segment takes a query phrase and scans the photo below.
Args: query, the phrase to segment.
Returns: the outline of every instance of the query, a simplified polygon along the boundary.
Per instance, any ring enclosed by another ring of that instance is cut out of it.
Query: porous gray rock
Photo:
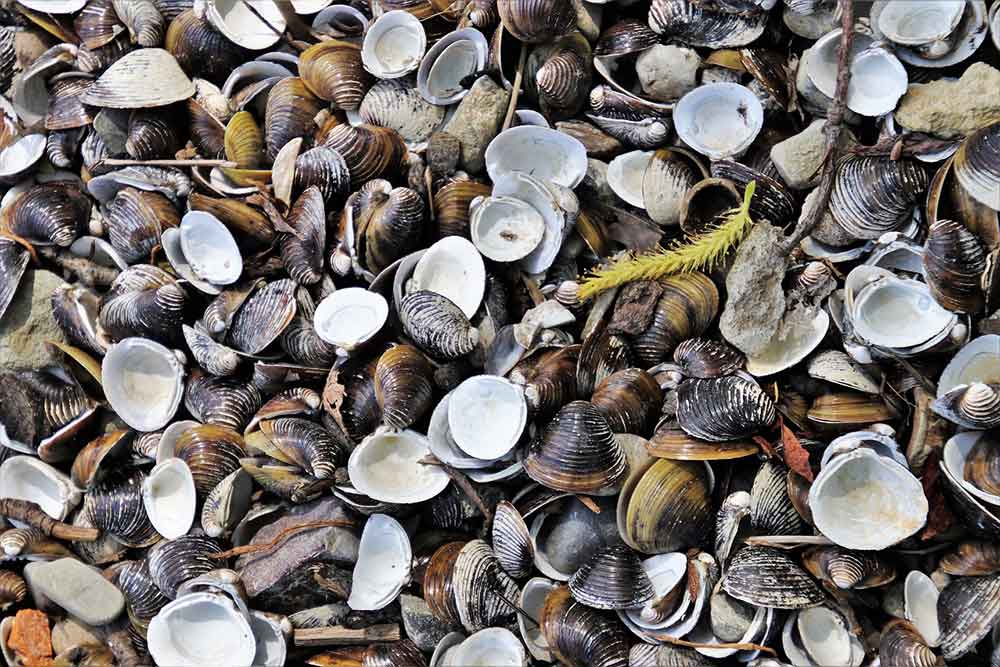
[[[825,119],[816,119],[803,131],[773,146],[770,153],[771,159],[783,180],[790,187],[796,189],[812,188],[819,183],[826,150]],[[855,141],[849,130],[841,133],[841,147],[842,151]]]
[[[461,151],[460,166],[471,173],[480,173],[485,165],[484,156],[487,145],[499,133],[509,102],[510,92],[498,85],[488,76],[482,76],[474,83],[469,92],[459,104],[454,114],[442,130],[455,137],[461,142]]]
[[[404,594],[399,597],[403,625],[407,636],[423,651],[432,652],[439,642],[452,628],[434,616],[425,600],[414,595]]]
[[[58,276],[50,271],[29,269],[24,275],[11,303],[0,321],[0,368],[11,369],[36,369],[59,361],[62,353],[46,345],[46,341],[67,342],[53,316],[51,302],[52,293],[65,282]]]
[[[895,119],[898,124],[909,130],[927,133],[941,138],[957,138],[1000,120],[1000,71],[983,62],[976,62],[969,66],[958,80],[941,79],[927,84],[911,84],[895,112]]]
[[[662,101],[670,101],[678,99],[697,86],[697,73],[702,59],[693,49],[669,45],[657,45],[642,52],[636,60],[636,71],[643,91],[652,98]]]
[[[62,558],[54,561],[29,563],[25,569],[26,580],[30,587],[46,599],[87,624],[94,626],[106,625],[115,619],[124,611],[124,597],[117,587],[101,575],[100,571],[72,558]]]

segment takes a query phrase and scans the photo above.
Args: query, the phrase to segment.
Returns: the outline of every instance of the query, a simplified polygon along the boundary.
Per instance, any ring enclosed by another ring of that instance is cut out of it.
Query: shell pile
[[[967,0],[403,0],[24,0],[0,5],[0,648],[11,667],[253,666],[382,667],[665,667],[749,664],[761,667],[1000,665],[1000,1]]]

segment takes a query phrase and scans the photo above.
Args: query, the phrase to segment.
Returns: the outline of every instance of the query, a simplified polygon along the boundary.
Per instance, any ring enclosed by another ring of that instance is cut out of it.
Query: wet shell
[[[82,511],[88,514],[94,526],[113,535],[121,542],[127,546],[138,548],[149,546],[160,539],[147,516],[142,499],[142,484],[146,477],[142,471],[134,468],[113,468],[98,484],[87,493]]]
[[[591,402],[605,418],[614,433],[648,434],[658,416],[663,400],[663,393],[655,379],[648,372],[635,368],[631,368],[614,373],[598,383],[591,398]]]
[[[121,591],[125,597],[130,616],[140,620],[150,620],[164,606],[169,602],[169,598],[162,594],[153,581],[149,568],[148,559],[125,561],[114,567],[112,580]]]
[[[509,380],[524,387],[525,399],[532,412],[537,415],[551,415],[563,406],[579,397],[577,390],[576,372],[581,346],[571,345],[562,348],[542,352],[518,364],[509,374]]]
[[[223,378],[206,375],[190,379],[185,391],[185,406],[194,417],[207,424],[215,424],[241,433],[252,417],[261,407],[263,400],[255,385],[233,378]]]
[[[294,295],[296,285],[292,280],[282,279],[270,283],[252,293],[241,306],[233,318],[229,334],[229,342],[238,350],[248,354],[258,354],[270,345],[284,330],[295,316],[297,305]]]
[[[410,294],[403,298],[398,307],[399,316],[405,333],[411,339],[425,352],[436,358],[445,359],[454,359],[468,354],[475,348],[479,338],[479,332],[469,321],[458,307],[446,297],[437,293],[425,290],[421,290]]]
[[[497,0],[497,9],[504,29],[520,41],[532,44],[548,42],[569,33],[576,24],[576,13],[571,0]]]
[[[383,353],[379,358],[374,375],[374,392],[382,413],[383,422],[390,428],[398,430],[407,428],[414,423],[430,408],[433,390],[433,369],[428,361],[419,350],[411,345],[396,345]]]
[[[525,470],[531,478],[550,488],[575,493],[606,495],[614,492],[624,480],[627,473],[627,465],[621,445],[616,441],[606,420],[594,406],[585,401],[573,401],[562,408],[548,424],[540,436],[532,442],[524,461]]]
[[[965,541],[958,544],[957,548],[942,557],[939,564],[940,569],[946,573],[952,575],[979,576],[1000,573],[1000,545],[991,542],[979,541]]]
[[[677,418],[681,428],[696,438],[717,442],[743,438],[773,423],[777,415],[774,402],[754,381],[741,376],[733,375],[712,379],[688,379],[679,386],[677,394],[678,401]]]
[[[559,661],[565,664],[586,665],[593,667],[623,667],[628,664],[629,642],[620,622],[612,616],[584,605],[573,599],[567,586],[558,586],[547,595],[538,620],[546,642]]]
[[[187,100],[188,113],[191,123],[191,139],[194,145],[206,159],[214,159],[221,158],[225,153],[225,136],[226,126],[193,98]]]
[[[606,328],[587,336],[580,350],[576,376],[579,395],[589,395],[598,383],[615,372],[636,365],[636,360],[628,340],[625,336],[609,333]]]
[[[300,284],[309,285],[319,282],[323,275],[323,255],[326,243],[326,221],[323,196],[318,187],[312,186],[299,195],[287,217],[287,223],[296,232],[281,235],[281,255],[285,268],[293,280]]]
[[[82,127],[90,124],[93,119],[90,112],[82,103],[79,98],[89,87],[93,80],[92,76],[69,72],[54,78],[50,83],[50,92],[48,108],[45,120],[45,128],[49,130],[66,130]]]
[[[652,322],[644,332],[631,338],[633,351],[643,365],[652,366],[671,354],[682,341],[701,335],[716,316],[719,305],[718,291],[713,282],[704,274],[694,272],[668,278],[661,282],[664,290],[654,311]]]
[[[241,111],[233,115],[226,127],[223,140],[225,153],[227,159],[236,163],[236,167],[240,169],[258,169],[261,165],[264,149],[264,136],[252,115],[246,111]]]
[[[464,542],[449,542],[439,547],[432,555],[425,570],[422,587],[425,599],[433,615],[438,619],[450,625],[458,625],[460,622],[454,590],[454,575],[455,563],[465,544]]]
[[[886,232],[895,230],[907,220],[919,196],[927,187],[928,177],[918,163],[908,159],[893,161],[887,159],[867,157],[847,157],[838,162],[830,204],[830,210],[836,223],[851,237],[859,239],[874,239]]]
[[[75,161],[83,131],[79,129],[70,130],[58,130],[50,131],[45,142],[45,153],[51,163],[55,166],[65,168],[71,167]]]
[[[534,547],[527,525],[518,510],[509,502],[505,500],[496,505],[492,529],[492,544],[494,553],[505,572],[515,578],[522,578],[527,576],[533,571]]]
[[[74,18],[74,29],[82,44],[89,48],[98,48],[112,41],[124,28],[115,11],[112,0],[90,0]]]
[[[304,82],[315,95],[341,109],[348,111],[357,111],[365,95],[373,80],[362,65],[361,50],[356,44],[338,40],[329,40],[315,44],[300,54],[299,61],[299,71]]]
[[[222,552],[222,548],[216,539],[194,534],[160,542],[149,551],[147,558],[151,578],[162,594],[173,600],[177,595],[178,587],[188,581],[225,565],[225,561],[210,556]]]
[[[1000,209],[1000,162],[997,158],[1000,148],[1000,121],[970,133],[955,155],[953,167],[956,178],[963,188],[972,198],[996,211]]]
[[[318,146],[300,154],[296,159],[293,192],[297,195],[312,186],[318,186],[327,210],[333,211],[340,207],[350,192],[350,171],[342,156],[333,149]]]
[[[45,184],[35,185],[14,202],[10,210],[10,231],[34,244],[68,246],[77,238],[80,229],[89,218],[90,212],[90,200],[82,193],[77,185],[71,182],[56,182]]]
[[[315,478],[322,479],[333,477],[337,467],[345,465],[349,452],[348,443],[336,440],[331,432],[316,423],[300,418],[280,418],[259,423],[261,431],[281,452]]]
[[[424,202],[416,191],[404,187],[392,188],[390,182],[380,179],[375,179],[365,184],[360,191],[355,216],[357,228],[356,237],[358,255],[366,267],[374,273],[378,273],[398,259],[417,249],[423,233]]]
[[[240,467],[240,458],[246,456],[243,440],[236,432],[216,425],[206,424],[188,429],[181,434],[177,441],[174,454],[188,465],[194,479],[199,498],[204,498],[225,478]]]
[[[953,580],[941,591],[937,606],[941,630],[940,645],[943,657],[949,661],[957,659],[970,651],[988,634],[1000,615],[1000,576],[991,575],[979,577],[960,577]]]
[[[769,14],[765,11],[755,10],[742,11],[730,8],[727,3],[706,3],[699,0],[652,0],[648,20],[651,29],[661,35],[667,35],[690,46],[698,46],[716,49],[747,45],[757,39],[764,32]]]
[[[378,177],[391,175],[399,169],[406,151],[405,143],[400,135],[394,129],[365,124],[356,126],[338,124],[327,130],[322,138],[322,145],[335,150],[344,158],[350,172],[352,189],[359,188],[367,182]]]
[[[674,351],[673,358],[685,377],[709,379],[731,374],[743,368],[746,362],[745,356],[737,349],[723,342],[708,339],[692,338],[681,343]]]
[[[809,549],[803,553],[802,560],[808,571],[818,579],[831,582],[840,589],[853,589],[857,590],[885,585],[893,581],[896,576],[895,568],[874,552],[848,550],[835,546],[822,546]]]
[[[576,600],[596,609],[626,609],[643,606],[654,598],[654,592],[652,584],[635,552],[625,545],[611,545],[598,551],[572,575],[568,583],[571,593]]]
[[[108,205],[105,211],[108,238],[114,248],[126,262],[133,263],[149,259],[153,248],[160,243],[160,234],[165,228],[179,227],[180,219],[176,209],[169,199],[157,192],[140,190],[130,187],[125,187],[119,191]]]
[[[151,47],[158,46],[164,38],[166,27],[165,20],[152,0],[112,0],[113,7],[118,17],[128,29],[133,41],[144,47]]]
[[[105,472],[112,464],[115,459],[120,459],[129,452],[132,438],[132,432],[125,430],[118,430],[99,437],[85,445],[78,453],[74,459],[71,471],[71,479],[78,488],[85,489],[90,487],[97,481],[99,473]]]
[[[81,71],[89,73],[99,73],[105,70],[128,53],[133,48],[127,35],[119,32],[107,45],[93,49],[84,45],[79,48],[77,59],[77,66]]]
[[[947,392],[932,403],[932,409],[950,421],[966,428],[984,430],[1000,426],[1000,393],[998,386],[975,382],[968,385],[961,385]]]
[[[984,296],[981,284],[981,277],[986,267],[986,253],[978,238],[961,223],[948,220],[939,220],[929,228],[923,259],[925,277],[933,297],[943,307],[954,312],[965,313],[976,313],[984,307]]]
[[[646,448],[650,455],[660,458],[679,460],[721,460],[741,458],[759,453],[759,447],[750,439],[716,443],[697,439],[690,436],[673,420],[663,420],[658,425]]]
[[[207,372],[219,376],[227,376],[235,373],[241,361],[240,356],[233,350],[217,342],[203,330],[182,325],[182,331],[189,350],[197,363]]]
[[[267,99],[264,127],[266,137],[267,159],[273,161],[282,147],[294,138],[311,135],[315,127],[314,118],[321,108],[320,100],[314,96],[300,77],[287,77],[276,83],[271,89]]]
[[[880,661],[888,667],[933,667],[944,664],[940,657],[936,656],[913,624],[901,619],[893,619],[883,629],[879,646],[879,653]]]
[[[790,472],[780,463],[768,461],[761,466],[754,479],[751,494],[751,517],[753,528],[758,534],[769,535],[794,535],[804,533],[805,526],[789,497],[787,489],[787,478]]]
[[[190,9],[182,12],[170,21],[165,39],[164,46],[176,59],[181,68],[190,75],[205,79],[220,85],[236,67],[251,59],[250,52],[231,42],[206,20],[198,16],[194,10]]]
[[[507,601],[516,599],[518,595],[518,586],[503,570],[488,544],[482,540],[472,540],[461,548],[455,560],[453,582],[456,608],[461,623],[467,631],[473,632],[499,624],[506,618],[511,618],[515,612]]]
[[[491,189],[488,185],[473,181],[454,181],[435,191],[433,202],[438,238],[453,235],[469,238],[470,213],[469,209],[472,201],[477,197],[490,195]]]
[[[426,141],[443,120],[446,107],[432,104],[426,101],[414,85],[411,77],[403,79],[390,79],[380,80],[368,91],[360,105],[359,112],[364,123],[391,128],[398,132],[404,141],[416,144]]]
[[[748,546],[740,550],[734,557],[722,582],[722,589],[734,598],[754,605],[785,609],[801,609],[818,605],[826,596],[816,583],[790,558],[780,551],[766,547]]]

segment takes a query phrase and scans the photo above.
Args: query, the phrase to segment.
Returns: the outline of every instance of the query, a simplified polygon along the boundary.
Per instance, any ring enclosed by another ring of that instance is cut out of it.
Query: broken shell
[[[165,606],[151,619],[147,633],[147,645],[154,660],[159,664],[194,666],[206,662],[224,662],[235,667],[249,667],[253,662],[256,650],[254,636],[248,620],[227,597],[210,593],[192,593],[174,600]],[[211,631],[200,625],[206,619],[212,619]]]
[[[352,610],[378,610],[391,603],[409,581],[412,556],[409,538],[401,525],[393,518],[380,514],[374,514],[366,520],[358,551],[358,560],[353,572],[351,592],[347,602]]]
[[[794,561],[780,551],[768,547],[747,546],[736,553],[722,581],[722,588],[732,597],[755,605],[786,609],[801,609],[816,606],[824,600],[824,593]]]
[[[361,53],[361,57],[365,70],[381,79],[390,79],[397,78],[417,69],[425,53],[427,37],[421,22],[413,15],[401,10],[392,10],[381,15],[366,31]]]
[[[284,16],[276,5],[266,4],[252,10],[249,6],[235,0],[207,0],[205,4],[205,16],[209,22],[232,42],[247,49],[256,50],[266,49],[278,41],[286,26]]]
[[[438,466],[422,464],[421,460],[430,454],[429,444],[425,436],[410,430],[403,430],[397,433],[388,432],[372,434],[360,443],[352,453],[348,462],[348,470],[352,484],[361,492],[375,500],[400,504],[419,503],[437,496],[446,488],[451,478]]]
[[[751,435],[759,429],[769,426],[776,419],[776,411],[773,401],[755,382],[743,376],[732,375],[713,379],[689,379],[679,385],[677,416],[681,428],[694,437],[711,441],[722,441],[739,439]]]
[[[3,497],[22,499],[38,504],[44,512],[52,518],[61,521],[66,519],[70,512],[81,501],[81,493],[73,484],[69,477],[41,460],[28,456],[17,455],[6,459],[0,467],[0,493]]]
[[[127,109],[139,109],[163,106],[190,98],[195,94],[195,86],[182,70],[177,61],[168,51],[157,48],[145,48],[129,52],[115,62],[79,97],[83,103],[91,106]],[[156,87],[148,85],[150,81],[157,81]]]
[[[113,409],[127,424],[140,431],[152,431],[162,428],[172,419],[180,404],[184,387],[184,370],[175,353],[158,343],[144,338],[127,338],[109,348],[102,364],[102,374],[105,394]]]
[[[845,353],[835,350],[827,350],[817,354],[810,359],[807,369],[808,374],[812,377],[869,394],[878,394],[881,389],[873,378],[858,364]]]
[[[682,97],[675,108],[673,118],[678,135],[684,142],[698,152],[714,160],[739,156],[745,152],[760,131],[763,124],[763,109],[757,97],[747,87],[732,83],[716,83],[700,86]],[[682,2],[689,0],[671,0]]]
[[[470,353],[478,343],[479,333],[471,324],[457,305],[441,294],[425,290],[421,290],[407,295],[397,306],[400,320],[406,335],[431,356],[443,359],[454,359]]]
[[[89,488],[98,478],[102,464],[109,466],[115,459],[119,459],[128,452],[132,441],[131,432],[126,430],[118,430],[106,434],[91,441],[80,450],[74,459],[71,469],[71,478],[74,485],[82,490]]]
[[[814,310],[808,309],[798,309],[787,312],[779,326],[778,331],[761,352],[747,359],[747,372],[757,377],[762,377],[775,374],[796,365],[808,356],[825,338],[830,322],[830,316],[826,311],[818,308]]]
[[[583,179],[587,171],[587,160],[586,149],[580,141],[564,133],[548,128],[527,125],[512,128],[501,133],[487,145],[485,156],[487,172],[494,183],[511,171],[520,171],[526,165],[531,165],[530,176],[545,182],[551,182],[574,189]]]
[[[460,84],[464,78],[484,69],[489,51],[489,45],[482,33],[474,28],[463,28],[449,33],[435,43],[422,59],[417,74],[417,86],[423,98],[434,105],[448,105],[460,101],[469,91]]]
[[[631,549],[623,545],[613,545],[602,549],[594,554],[569,580],[568,585],[572,595],[577,600],[591,607],[599,609],[625,609],[643,606],[654,598],[654,589],[637,556]]]
[[[299,58],[299,66],[302,79],[312,92],[323,100],[334,103],[337,107],[349,111],[357,111],[365,94],[371,85],[371,80],[362,63],[362,52],[357,45],[337,40],[330,40],[318,43],[303,51]]]
[[[195,516],[196,494],[193,477],[183,460],[174,458],[158,463],[143,481],[142,490],[143,501],[147,516],[157,532],[167,539],[174,539],[186,534],[192,525]]]

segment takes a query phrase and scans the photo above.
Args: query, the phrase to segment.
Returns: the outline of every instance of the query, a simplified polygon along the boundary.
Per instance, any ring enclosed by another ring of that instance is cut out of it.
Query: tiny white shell
[[[377,334],[385,323],[388,316],[388,303],[380,294],[361,288],[352,287],[338,290],[324,299],[316,308],[313,324],[317,335],[326,342],[348,351],[367,341]]]
[[[142,490],[143,504],[150,521],[158,533],[167,539],[174,539],[186,534],[193,523],[197,500],[193,477],[186,463],[179,458],[171,458],[157,464],[143,481]]]
[[[457,305],[467,317],[472,318],[478,309],[485,292],[486,278],[485,266],[482,257],[474,245],[468,240],[459,236],[447,236],[429,247],[416,264],[410,282],[407,286],[408,291],[428,290],[443,295]]]
[[[750,89],[739,84],[723,82],[703,85],[693,90],[680,99],[674,110],[673,119],[678,136],[694,150],[714,160],[739,156],[748,149],[755,139],[763,126],[763,108],[758,98]]]
[[[475,199],[470,207],[470,236],[476,247],[483,256],[498,262],[512,262],[522,259],[532,252],[540,243],[544,234],[545,224],[541,214],[529,204],[517,198],[504,196],[493,196]]]
[[[363,66],[370,73],[379,78],[386,79],[399,78],[418,68],[425,52],[427,39],[422,23],[414,16],[403,10],[392,10],[381,15],[368,29],[365,35],[361,53]]]
[[[130,426],[139,431],[155,431],[169,423],[180,405],[184,388],[184,368],[175,353],[157,342],[143,338],[127,338],[110,347],[102,362],[102,375],[105,394],[113,410]]]
[[[439,467],[420,463],[430,452],[428,439],[423,435],[411,430],[404,430],[396,433],[385,431],[372,434],[363,440],[353,451],[348,462],[348,472],[352,485],[360,492],[375,500],[388,503],[407,504],[423,502],[440,494],[447,486],[450,480],[446,472]]]
[[[199,211],[190,211],[183,216],[180,227],[180,238],[182,250],[194,273],[201,279],[214,285],[230,285],[238,280],[243,268],[242,256],[233,236],[227,227],[212,214]]]
[[[230,598],[212,593],[195,592],[179,597],[163,607],[149,623],[147,638],[149,652],[156,664],[180,667],[193,667],[224,664],[233,667],[249,667],[253,662],[256,651],[255,638],[247,618],[237,610]]]
[[[503,131],[493,139],[487,147],[485,157],[487,172],[494,183],[509,172],[518,171],[527,173],[543,182],[552,182],[572,189],[581,183],[587,171],[588,161],[585,146],[575,138],[553,129],[532,125],[523,125]]]
[[[347,602],[351,609],[369,611],[381,609],[396,599],[402,589],[410,580],[412,557],[410,541],[405,529],[394,518],[381,514],[373,514],[366,522],[360,540],[358,558],[353,571],[351,592]]]

